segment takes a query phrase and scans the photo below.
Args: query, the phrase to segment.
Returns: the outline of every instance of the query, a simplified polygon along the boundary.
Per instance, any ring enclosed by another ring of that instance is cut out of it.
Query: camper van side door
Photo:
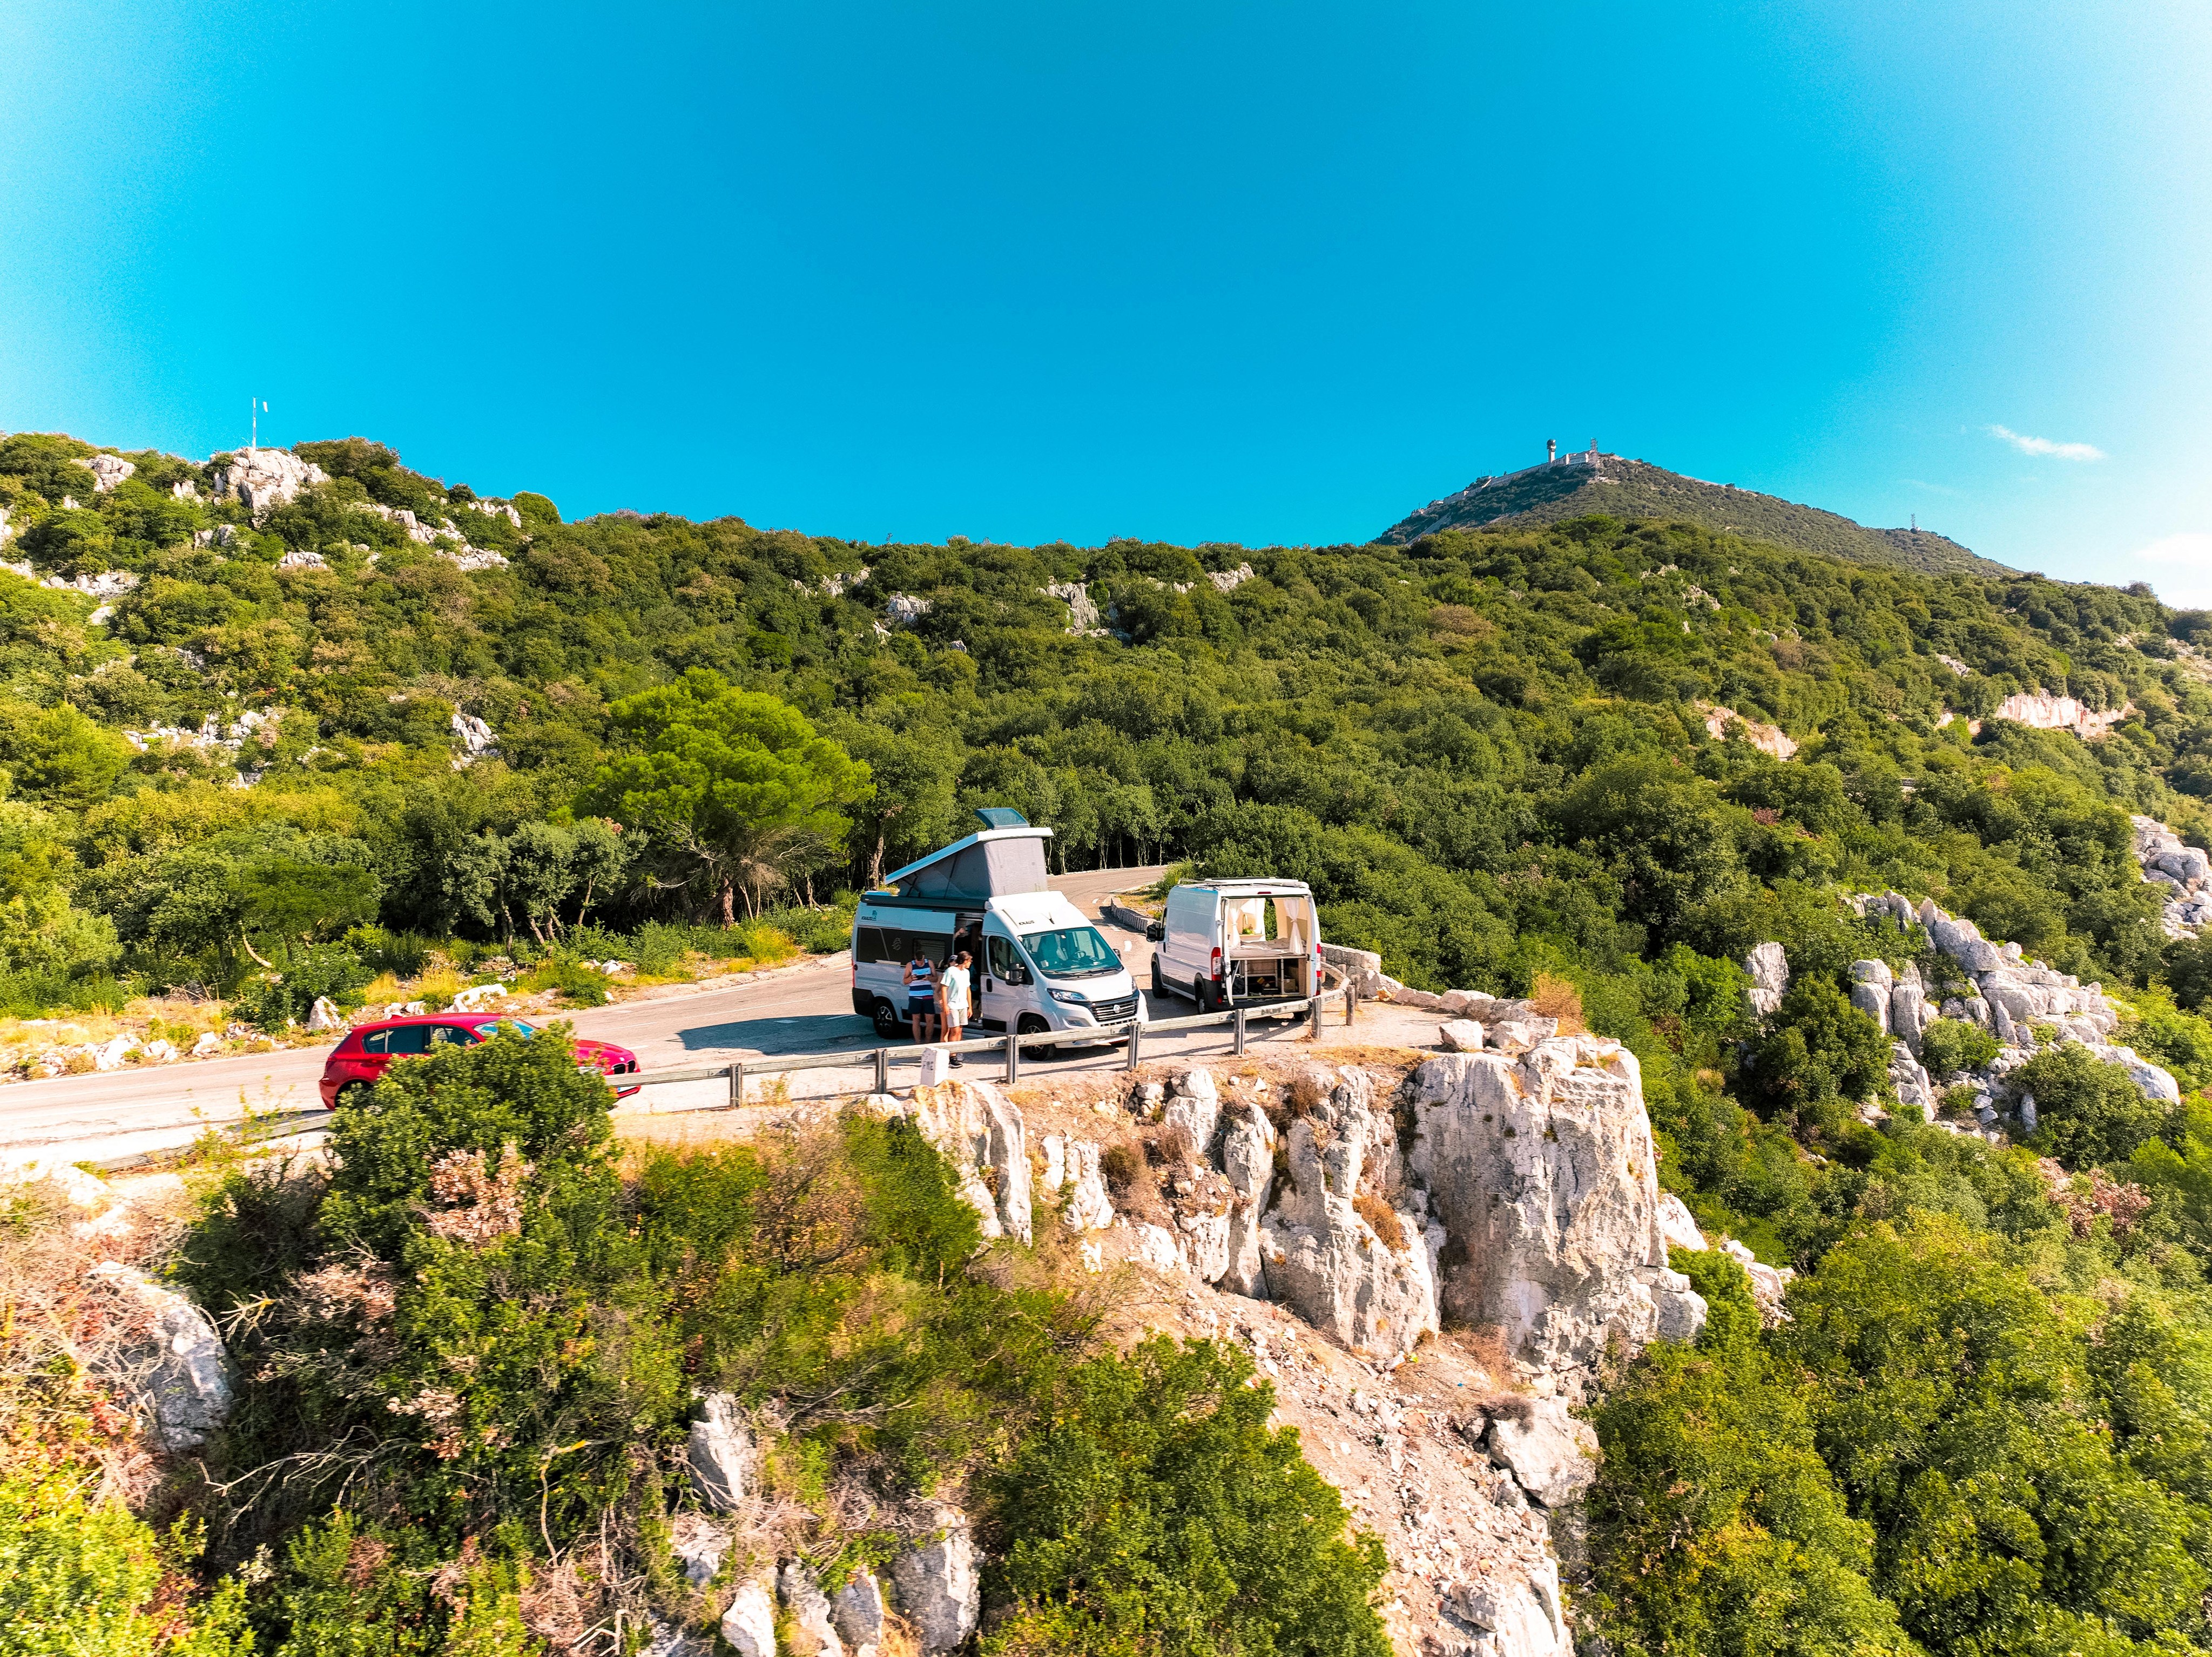
[[[981,1022],[988,1029],[1003,1030],[1018,1028],[1020,1013],[1029,1008],[1036,998],[1030,974],[1011,936],[987,928],[982,989],[980,1005]]]

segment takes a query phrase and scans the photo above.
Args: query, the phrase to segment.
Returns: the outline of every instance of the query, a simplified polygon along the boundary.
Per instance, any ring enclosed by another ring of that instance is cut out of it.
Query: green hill
[[[1601,454],[1595,467],[1577,453],[1511,474],[1483,478],[1407,516],[1377,538],[1398,545],[1448,529],[1551,525],[1588,514],[1685,522],[1769,543],[1868,563],[1944,574],[1971,574],[2002,577],[2017,573],[1930,531],[1871,529],[1831,512],[1725,484],[1711,483],[1622,457]]]

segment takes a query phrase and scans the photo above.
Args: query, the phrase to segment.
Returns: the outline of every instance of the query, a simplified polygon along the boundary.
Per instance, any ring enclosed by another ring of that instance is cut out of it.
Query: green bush
[[[369,966],[344,945],[300,945],[293,953],[290,969],[281,974],[263,974],[246,986],[237,998],[238,1009],[257,1027],[273,1033],[282,1032],[291,1023],[305,1022],[318,998],[327,998],[344,1008],[359,1005],[359,992],[374,976]]]
[[[1931,1078],[1939,1083],[1962,1072],[1981,1070],[1995,1059],[2001,1048],[1994,1035],[1976,1023],[1938,1017],[1921,1033],[1921,1058]]]
[[[2145,1097],[2120,1064],[2100,1060],[2082,1047],[2071,1043],[2042,1051],[2006,1077],[2007,1092],[2014,1104],[2027,1096],[2035,1100],[2039,1126],[2030,1143],[2070,1169],[2123,1164],[2143,1144],[2161,1138],[2173,1120],[2172,1107]]]
[[[1337,1495],[1301,1458],[1294,1429],[1267,1428],[1275,1398],[1271,1385],[1249,1386],[1253,1366],[1241,1350],[1203,1341],[1183,1345],[1155,1337],[1126,1358],[1104,1355],[1070,1373],[1051,1420],[994,1479],[994,1507],[1012,1542],[990,1578],[1010,1610],[983,1645],[987,1654],[1150,1652],[1189,1657],[1229,1651],[1384,1657],[1391,1647],[1372,1603],[1389,1564],[1378,1538],[1347,1535],[1348,1516]]]

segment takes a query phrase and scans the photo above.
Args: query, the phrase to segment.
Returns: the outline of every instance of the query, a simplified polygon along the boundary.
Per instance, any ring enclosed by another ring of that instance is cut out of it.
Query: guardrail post
[[[1005,1079],[1007,1084],[1012,1085],[1018,1081],[1020,1071],[1020,1053],[1018,1032],[1010,1029],[1006,1037],[1006,1058]]]
[[[741,1062],[730,1065],[728,1071],[729,1092],[729,1104],[732,1108],[741,1107],[744,1102],[744,1067]]]
[[[1357,1006],[1357,987],[1347,981],[1345,990],[1345,1023],[1348,1027],[1355,1021]]]
[[[1309,1005],[1310,1034],[1312,1040],[1319,1041],[1322,1036],[1324,996],[1316,995],[1310,999]]]
[[[1139,1067],[1140,1054],[1141,1024],[1133,1021],[1129,1027],[1126,1069],[1133,1072]]]
[[[1245,1009],[1239,1007],[1234,1011],[1233,1018],[1234,1044],[1233,1052],[1235,1056],[1242,1057],[1245,1053],[1247,1032],[1247,1016]]]
[[[874,1051],[875,1091],[879,1094],[888,1093],[889,1089],[889,1059],[887,1047],[880,1047]]]

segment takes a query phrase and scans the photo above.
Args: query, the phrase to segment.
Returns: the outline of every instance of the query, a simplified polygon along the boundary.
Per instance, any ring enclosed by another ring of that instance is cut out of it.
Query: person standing
[[[937,1008],[936,990],[937,968],[924,940],[917,938],[915,954],[904,966],[902,980],[908,1000],[908,1013],[914,1040],[918,1045],[933,1040]]]
[[[956,1043],[963,1039],[963,1029],[971,1013],[969,958],[965,949],[957,947],[941,977],[938,995],[938,1009],[945,1041]],[[963,1067],[963,1057],[956,1053],[949,1058],[951,1067]]]

